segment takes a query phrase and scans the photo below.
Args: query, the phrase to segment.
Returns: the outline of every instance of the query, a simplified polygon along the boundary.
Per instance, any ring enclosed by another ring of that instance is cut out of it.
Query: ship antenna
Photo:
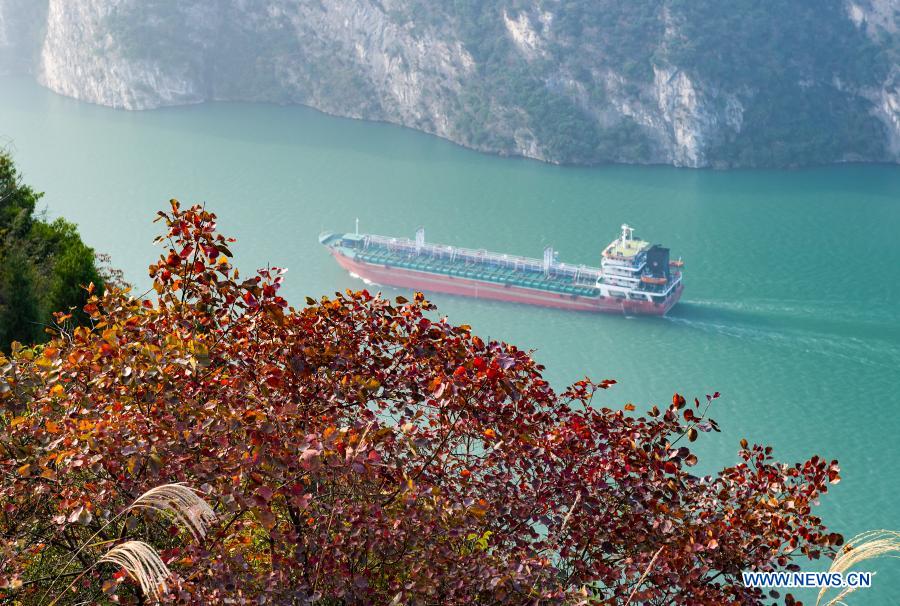
[[[359,220],[358,216],[355,220],[355,231],[356,235],[359,235]]]

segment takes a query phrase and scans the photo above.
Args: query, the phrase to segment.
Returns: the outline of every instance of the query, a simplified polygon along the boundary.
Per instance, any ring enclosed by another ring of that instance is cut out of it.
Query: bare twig
[[[647,576],[652,568],[655,561],[662,551],[663,551],[664,547],[660,547],[657,551],[652,558],[643,574],[638,581],[633,590],[626,601],[624,606],[628,606],[636,594],[644,580]]]

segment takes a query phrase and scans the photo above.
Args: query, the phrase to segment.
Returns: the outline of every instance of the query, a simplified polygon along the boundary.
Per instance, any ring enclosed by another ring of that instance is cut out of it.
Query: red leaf
[[[264,485],[257,488],[256,493],[261,498],[267,503],[272,499],[274,494],[271,488]]]

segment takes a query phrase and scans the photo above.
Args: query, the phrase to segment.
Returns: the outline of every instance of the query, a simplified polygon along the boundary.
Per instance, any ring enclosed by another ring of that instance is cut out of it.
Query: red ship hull
[[[411,270],[388,266],[365,263],[351,259],[332,249],[331,253],[340,265],[352,273],[377,284],[428,292],[437,292],[463,296],[578,311],[616,313],[631,315],[665,315],[680,298],[683,287],[680,283],[663,303],[619,299],[612,297],[592,297],[558,293],[512,285],[507,285],[452,276]]]

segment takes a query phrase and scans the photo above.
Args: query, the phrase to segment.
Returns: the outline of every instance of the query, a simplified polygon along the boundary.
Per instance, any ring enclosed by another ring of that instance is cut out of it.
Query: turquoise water
[[[666,402],[676,390],[691,396],[721,391],[724,397],[715,411],[724,433],[704,436],[697,447],[707,470],[735,462],[738,439],[771,443],[781,459],[793,460],[816,453],[841,460],[844,481],[824,497],[820,512],[832,528],[848,536],[873,527],[899,529],[900,421],[900,167],[848,166],[804,170],[715,172],[655,167],[568,168],[482,155],[429,136],[396,127],[327,117],[305,108],[223,103],[139,113],[120,112],[61,98],[23,79],[0,78],[0,136],[11,148],[28,181],[46,192],[46,212],[75,220],[89,244],[110,255],[136,285],[147,287],[146,267],[155,256],[153,215],[171,197],[206,203],[220,215],[222,230],[239,238],[233,249],[243,271],[270,263],[290,268],[284,294],[292,301],[362,285],[340,269],[316,242],[320,229],[351,230],[357,216],[364,231],[410,236],[422,224],[430,241],[536,256],[551,243],[565,262],[597,264],[600,252],[626,220],[645,238],[664,243],[686,260],[684,300],[664,319],[591,315],[434,295],[433,299],[452,321],[471,324],[478,333],[533,349],[558,387],[586,375],[620,381],[604,400],[609,404]],[[885,561],[872,589],[856,593],[853,604],[888,604],[900,588],[900,564]]]

